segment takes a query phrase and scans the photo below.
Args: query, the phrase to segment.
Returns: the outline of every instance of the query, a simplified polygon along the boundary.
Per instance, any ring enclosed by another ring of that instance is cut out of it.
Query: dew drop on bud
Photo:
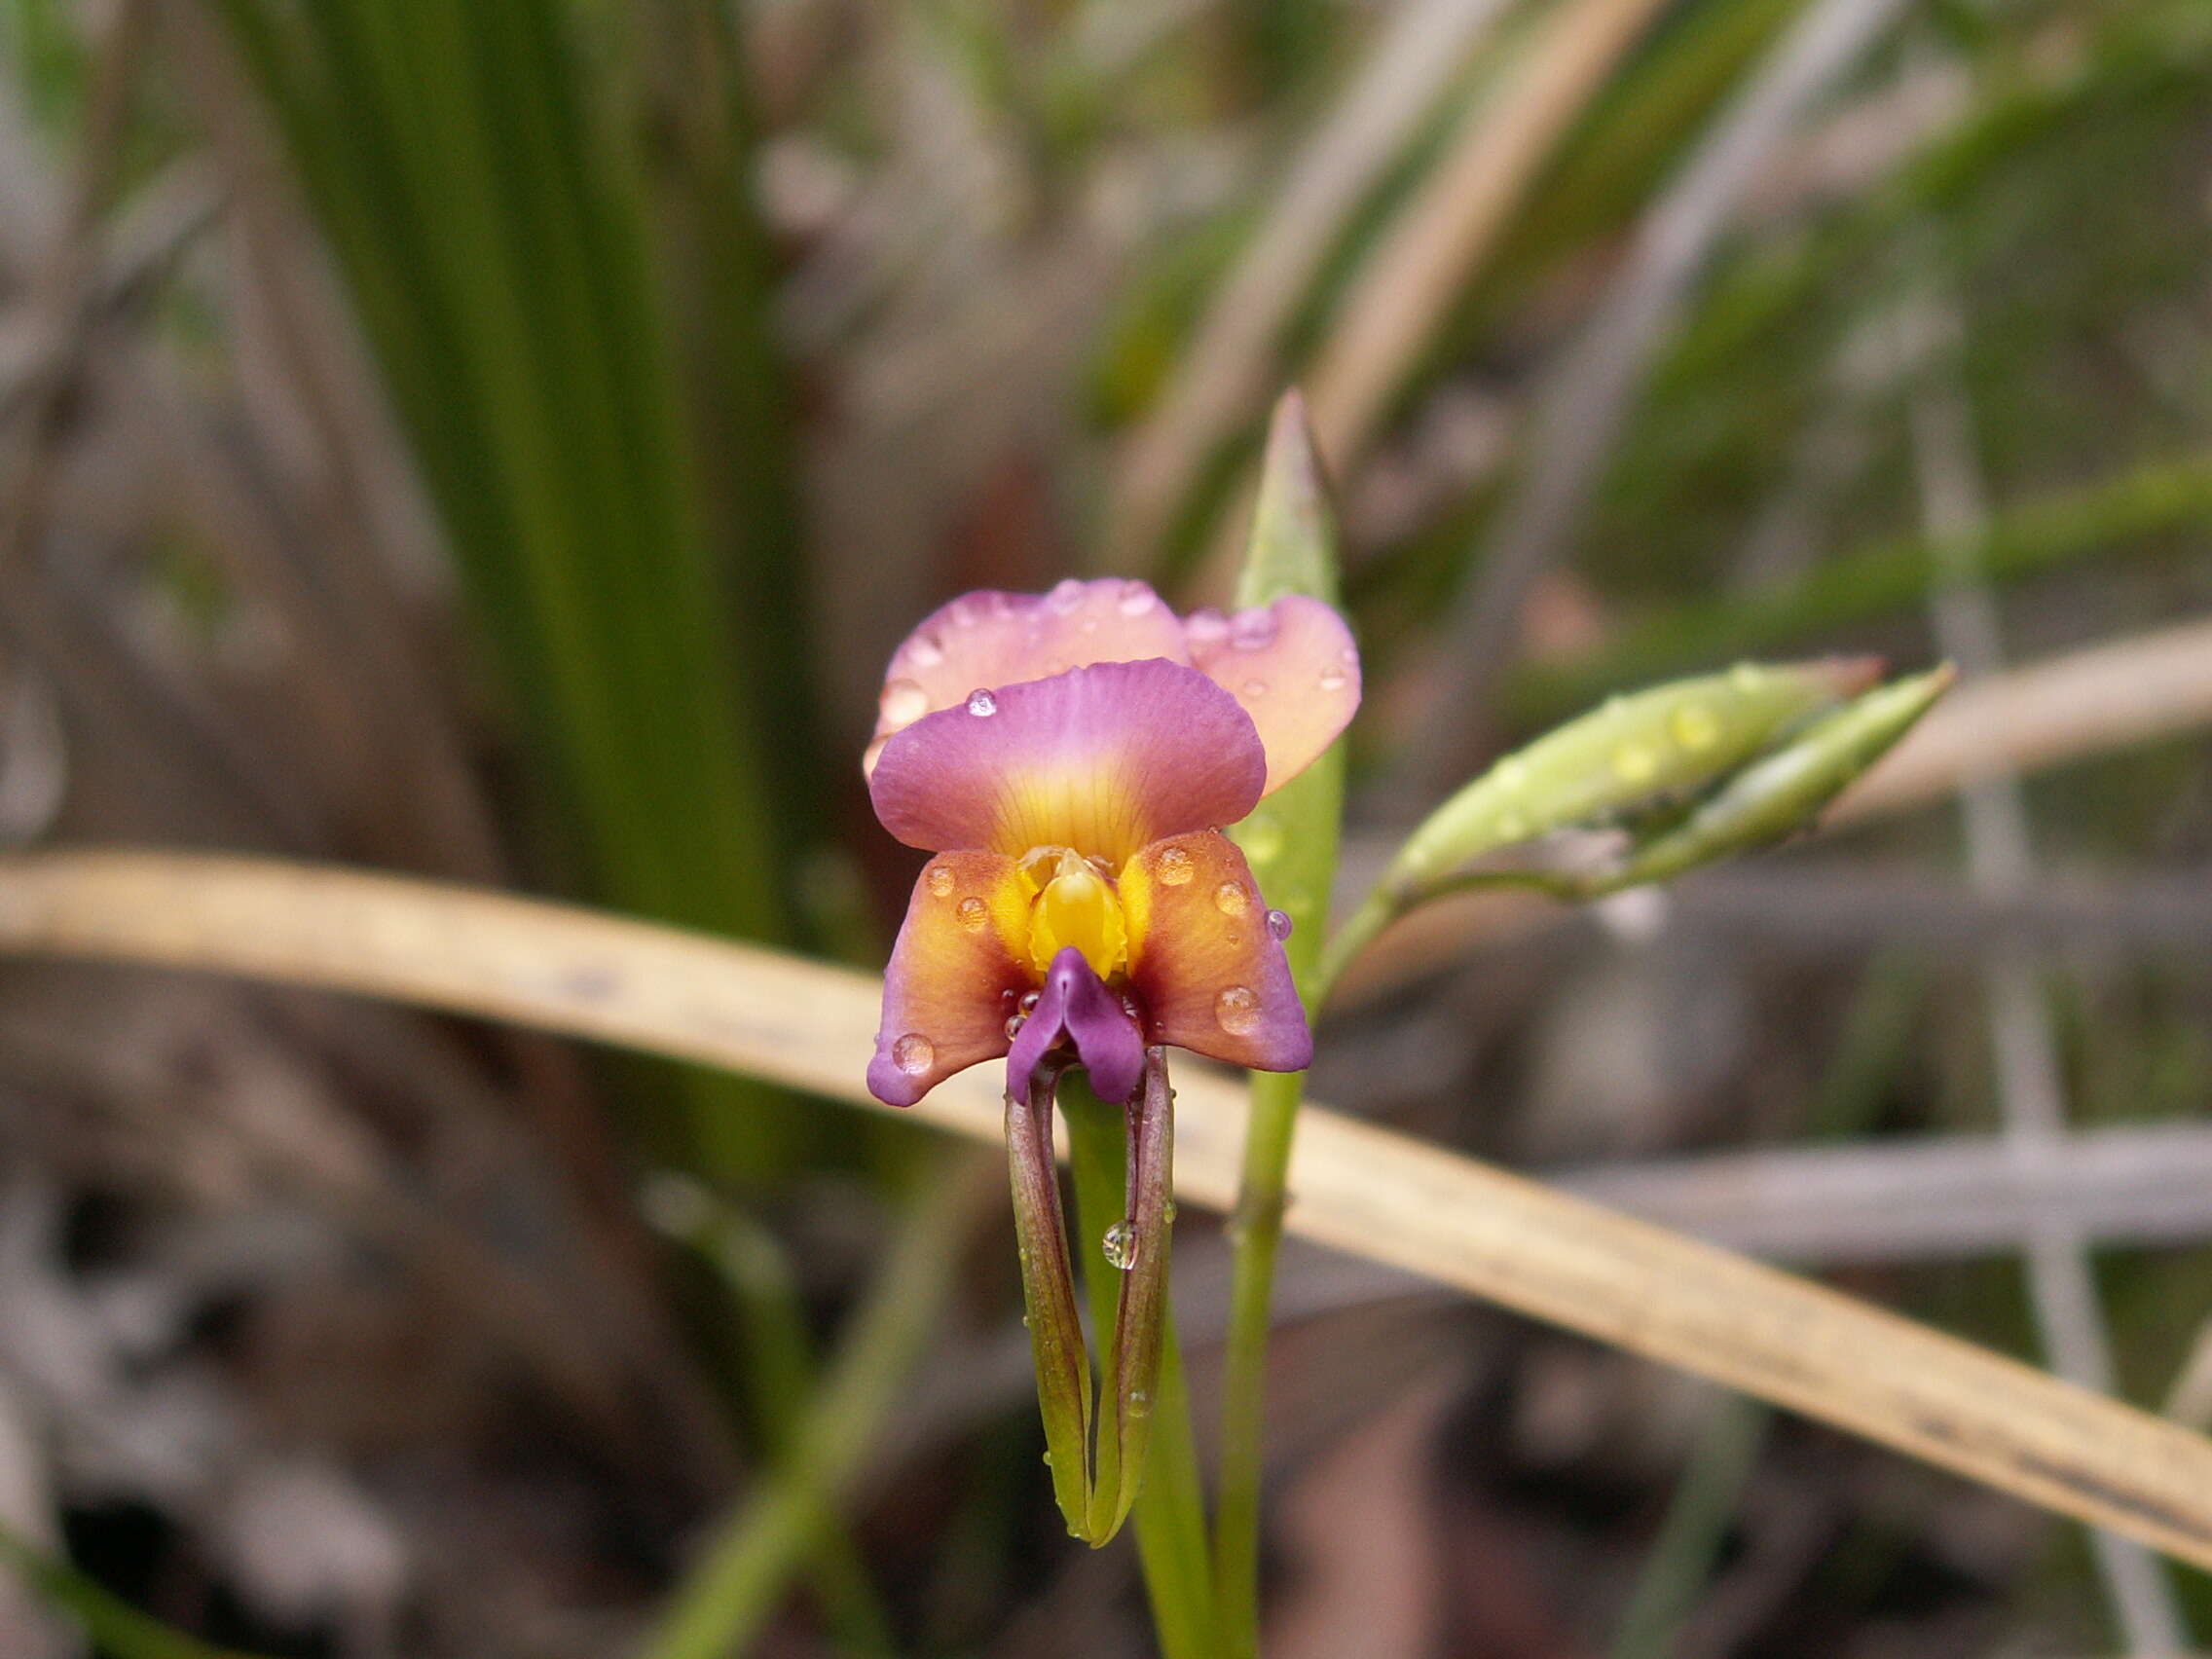
[[[955,877],[951,868],[938,865],[929,870],[927,880],[929,890],[933,896],[940,898],[949,897],[955,885]]]
[[[1229,631],[1232,644],[1239,649],[1255,650],[1272,644],[1276,637],[1278,624],[1272,608],[1261,608],[1240,612],[1231,619]]]
[[[1670,721],[1670,728],[1677,741],[1686,750],[1695,752],[1710,748],[1720,736],[1720,722],[1710,709],[1700,704],[1689,704],[1676,711]]]
[[[1102,1251],[1108,1263],[1117,1270],[1127,1272],[1136,1265],[1138,1254],[1136,1231],[1130,1220],[1124,1219],[1115,1223],[1108,1228],[1102,1237]]]
[[[1190,853],[1182,847],[1168,846],[1159,853],[1154,862],[1155,871],[1160,882],[1166,886],[1181,886],[1189,883],[1195,875],[1195,863]]]
[[[986,718],[996,714],[998,707],[997,699],[991,689],[979,688],[971,693],[966,701],[966,708],[970,715],[977,718]]]
[[[1249,899],[1245,890],[1238,882],[1227,881],[1220,884],[1214,895],[1216,906],[1224,914],[1234,916],[1242,914],[1248,906]]]
[[[962,929],[972,934],[980,933],[988,923],[989,907],[981,898],[972,896],[961,901],[956,909],[956,917]]]
[[[894,679],[885,684],[879,700],[879,710],[883,722],[897,730],[912,723],[928,712],[928,696],[923,687],[913,680]]]
[[[1260,1000],[1254,990],[1242,985],[1232,985],[1218,994],[1215,1006],[1216,1018],[1223,1030],[1233,1036],[1249,1035],[1260,1023]]]
[[[1081,605],[1085,596],[1085,584],[1076,578],[1067,578],[1054,585],[1048,597],[1048,601],[1052,609],[1063,613],[1071,611]]]
[[[893,1046],[890,1057],[899,1071],[910,1076],[918,1076],[930,1070],[936,1059],[934,1046],[928,1038],[918,1033],[907,1033],[900,1037]]]
[[[1635,742],[1625,742],[1617,747],[1612,757],[1612,765],[1616,774],[1626,783],[1637,784],[1647,782],[1654,777],[1658,769],[1658,757],[1649,747]]]
[[[1347,683],[1348,675],[1343,668],[1332,667],[1323,671],[1319,678],[1319,685],[1322,690],[1333,692],[1341,689]]]
[[[1265,918],[1268,934],[1278,941],[1287,940],[1293,932],[1293,922],[1291,917],[1282,909],[1270,909]]]
[[[1119,608],[1124,615],[1133,616],[1143,615],[1150,611],[1158,602],[1154,591],[1144,582],[1131,580],[1124,583],[1118,604]]]

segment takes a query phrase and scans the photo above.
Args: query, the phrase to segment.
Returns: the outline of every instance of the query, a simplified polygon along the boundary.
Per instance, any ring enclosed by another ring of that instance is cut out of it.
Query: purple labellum
[[[1009,1090],[1026,1091],[1029,1080],[1050,1053],[1067,1040],[1089,1074],[1091,1088],[1101,1100],[1116,1103],[1127,1101],[1137,1089],[1144,1063],[1144,1042],[1139,1026],[1077,948],[1062,948],[1051,964],[1037,1004],[1014,1039],[1009,1057]]]

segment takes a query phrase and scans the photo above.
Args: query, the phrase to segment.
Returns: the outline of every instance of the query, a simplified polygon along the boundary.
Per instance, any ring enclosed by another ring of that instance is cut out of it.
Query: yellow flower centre
[[[1071,849],[1047,847],[1032,850],[1022,861],[1022,872],[1036,893],[1031,905],[1030,958],[1035,969],[1042,975],[1061,949],[1074,945],[1102,978],[1110,978],[1126,965],[1127,930],[1115,882],[1090,861]]]

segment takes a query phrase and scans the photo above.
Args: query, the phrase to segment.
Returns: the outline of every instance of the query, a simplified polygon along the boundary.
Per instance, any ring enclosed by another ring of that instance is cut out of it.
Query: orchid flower
[[[1351,718],[1360,697],[1359,658],[1345,621],[1325,604],[1296,594],[1228,615],[1208,609],[1178,619],[1142,581],[1064,581],[1044,596],[971,593],[931,615],[892,657],[866,763],[876,815],[899,840],[935,854],[920,875],[886,973],[883,1014],[867,1085],[886,1104],[908,1106],[952,1073],[1006,1055],[1008,1143],[1024,1294],[1054,1491],[1072,1532],[1097,1546],[1116,1534],[1136,1497],[1162,1352],[1172,1179],[1172,1100],[1163,1058],[1169,1045],[1250,1069],[1298,1072],[1311,1061],[1312,1038],[1283,947],[1290,920],[1266,904],[1243,854],[1223,831],[1325,752]],[[1096,1398],[1079,1320],[1051,1126],[1066,1070],[1080,1064],[1097,1100],[1124,1107],[1125,1212],[1098,1242],[1122,1280]]]
[[[886,1104],[910,1105],[949,1074],[1010,1054],[1009,1089],[1019,1092],[1050,1053],[1070,1047],[1102,1099],[1124,1102],[1137,1092],[1146,1049],[1167,1044],[1246,1068],[1296,1072],[1310,1063],[1311,1036],[1280,944],[1289,921],[1267,907],[1242,853],[1220,831],[1317,758],[1348,722],[1360,699],[1359,658],[1345,621],[1325,604],[1296,595],[1230,615],[1207,609],[1180,619],[1142,581],[1064,581],[1045,596],[971,593],[931,615],[892,656],[866,764],[875,813],[899,840],[936,854],[920,875],[886,974],[883,1019],[867,1084]]]

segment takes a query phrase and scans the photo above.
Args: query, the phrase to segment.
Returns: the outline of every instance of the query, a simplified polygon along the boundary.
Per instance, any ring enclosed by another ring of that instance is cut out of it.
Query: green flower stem
[[[15,1570],[44,1603],[78,1625],[101,1652],[115,1659],[254,1659],[243,1651],[204,1642],[140,1611],[75,1567],[54,1559],[35,1543],[0,1524],[0,1567]]]
[[[1678,1481],[1656,1540],[1624,1612],[1608,1659],[1664,1659],[1675,1650],[1682,1626],[1709,1578],[1766,1435],[1772,1413],[1762,1405],[1732,1394],[1721,1401],[1704,1427],[1689,1464]]]
[[[857,1313],[786,1456],[731,1519],[678,1593],[645,1652],[645,1659],[723,1659],[742,1650],[773,1612],[793,1571],[819,1543],[824,1523],[896,1405],[910,1371],[937,1328],[974,1222],[996,1205],[1003,1178],[995,1161],[953,1155],[957,1168],[930,1171],[888,1248],[885,1264]]]
[[[1345,970],[1396,919],[1403,909],[1387,890],[1379,885],[1368,894],[1356,911],[1330,935],[1312,977],[1309,998],[1310,1014],[1318,1014]]]
[[[1257,1650],[1259,1619],[1259,1542],[1267,1359],[1273,1279],[1286,1201],[1287,1174],[1303,1077],[1254,1073],[1237,1204],[1232,1227],[1233,1277],[1222,1386],[1222,1434],[1213,1560],[1219,1605],[1215,1651],[1231,1659],[1249,1659]],[[1346,758],[1340,742],[1233,830],[1269,900],[1295,924],[1284,951],[1308,1014],[1320,1007],[1314,977],[1338,866]],[[1272,421],[1248,551],[1235,595],[1239,607],[1263,606],[1292,594],[1339,603],[1336,523],[1302,399],[1292,391],[1279,400]]]
[[[820,1381],[818,1355],[789,1254],[770,1230],[742,1208],[714,1204],[691,1235],[691,1243],[711,1261],[729,1292],[742,1329],[748,1364],[744,1375],[749,1408],[773,1457],[789,1458],[804,1421],[802,1403],[813,1396]],[[841,1518],[831,1514],[823,1519],[806,1578],[828,1630],[842,1651],[852,1654],[889,1654],[897,1647],[890,1620],[872,1582],[865,1557]]]
[[[1227,1659],[1249,1659],[1258,1651],[1260,1505],[1264,1444],[1265,1387],[1273,1276],[1287,1198],[1287,1174],[1305,1074],[1254,1073],[1250,1085],[1251,1104],[1237,1207],[1232,1221],[1235,1271],[1224,1355],[1219,1490],[1214,1546],[1214,1571],[1221,1590],[1220,1651]]]
[[[1132,1512],[1138,1554],[1163,1659],[1211,1659],[1215,1652],[1215,1595],[1209,1567],[1202,1489],[1170,1301],[1163,1316],[1161,1361],[1143,1471]],[[1095,1099],[1081,1073],[1070,1073],[1060,1083],[1057,1101],[1068,1129],[1076,1200],[1076,1245],[1095,1332],[1117,1328],[1122,1275],[1107,1265],[1102,1246],[1106,1230],[1125,1215],[1127,1200],[1124,1112]]]

